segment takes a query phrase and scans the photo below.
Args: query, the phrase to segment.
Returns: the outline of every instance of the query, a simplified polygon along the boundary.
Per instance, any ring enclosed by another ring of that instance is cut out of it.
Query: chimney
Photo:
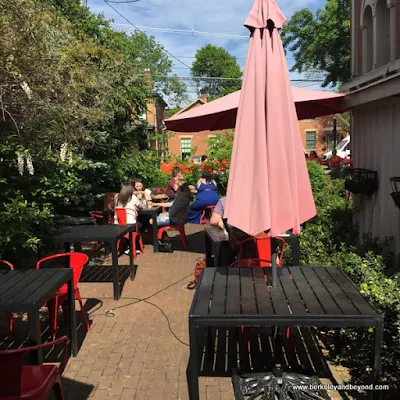
[[[208,96],[206,95],[201,95],[200,94],[199,99],[205,102],[206,104],[207,102],[207,100]]]
[[[145,70],[144,74],[144,78],[146,79],[148,86],[149,89],[152,89],[153,88],[152,81],[152,75],[150,69],[146,69],[148,70]]]

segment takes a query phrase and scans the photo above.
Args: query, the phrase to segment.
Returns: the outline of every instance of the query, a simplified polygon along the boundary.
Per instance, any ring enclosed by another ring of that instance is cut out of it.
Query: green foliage
[[[286,49],[291,51],[296,59],[291,71],[306,72],[313,70],[323,73],[326,77],[323,86],[331,85],[334,86],[346,82],[350,79],[350,6],[348,0],[326,0],[324,9],[317,9],[315,16],[309,9],[305,8],[294,13],[290,20],[282,29],[282,40]]]
[[[215,132],[215,136],[210,138],[206,139],[208,146],[208,150],[207,155],[209,159],[216,159],[221,161],[224,160],[230,160],[232,155],[232,150],[234,135],[234,130],[227,130],[222,132]]]
[[[226,194],[228,182],[229,174],[230,161],[232,154],[232,150],[234,135],[233,129],[221,132],[216,132],[215,137],[212,137],[206,140],[208,145],[208,154],[207,152],[208,160],[207,165],[209,170],[213,172],[213,177],[217,183],[219,195],[223,196]]]
[[[224,48],[214,46],[209,44],[196,52],[196,58],[192,65],[192,75],[198,87],[198,93],[209,96],[212,99],[222,97],[241,88],[241,81],[242,73],[240,67],[237,63],[236,58],[229,54]],[[237,79],[208,79],[203,77],[233,78]]]
[[[153,151],[143,151],[137,152],[137,151],[130,154],[124,154],[119,161],[118,170],[118,175],[122,181],[126,180],[131,177],[140,177],[148,188],[165,187],[170,177],[166,176],[160,169],[159,164],[159,159],[155,156]]]
[[[118,190],[121,180],[132,174],[141,175],[148,185],[163,185],[165,178],[154,164],[156,158],[144,151],[137,157],[138,149],[147,146],[147,126],[134,124],[135,115],[143,113],[149,93],[144,74],[147,69],[153,73],[154,89],[175,98],[177,104],[185,99],[185,86],[176,77],[164,78],[172,73],[172,64],[159,44],[155,40],[140,33],[130,35],[112,30],[104,17],[94,15],[77,0],[0,0],[0,37],[2,45],[0,56],[0,181],[0,222],[4,228],[0,234],[0,253],[11,259],[13,255],[21,255],[21,249],[35,250],[52,225],[54,214],[85,215],[89,209],[101,207],[104,192]],[[18,173],[18,158],[29,166]]]
[[[370,299],[385,315],[385,324],[383,358],[383,381],[389,383],[393,392],[398,392],[400,388],[396,373],[400,367],[400,278],[396,276],[389,278],[386,274],[387,269],[385,262],[384,255],[386,244],[368,237],[361,248],[357,243],[357,228],[352,224],[353,210],[351,202],[345,198],[343,181],[339,179],[329,180],[318,163],[307,162],[308,168],[317,210],[317,215],[312,221],[308,222],[306,228],[300,235],[300,260],[303,265],[336,266],[344,270],[359,287],[362,293]],[[365,384],[370,372],[373,347],[373,329],[346,329],[341,337],[342,351],[337,361],[346,363],[350,368],[354,384]]]

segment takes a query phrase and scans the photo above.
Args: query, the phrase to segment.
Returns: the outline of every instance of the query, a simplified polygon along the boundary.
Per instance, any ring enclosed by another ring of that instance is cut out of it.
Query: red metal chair
[[[187,247],[187,239],[184,225],[170,225],[166,226],[160,227],[158,229],[158,240],[162,240],[163,234],[165,232],[172,229],[176,230],[179,232],[182,243],[184,248],[186,249]]]
[[[0,384],[0,399],[4,399],[13,400],[20,399],[39,400],[48,399],[53,388],[57,399],[62,400],[64,399],[60,377],[65,367],[67,360],[67,337],[63,336],[57,340],[40,345],[13,350],[0,351],[0,368],[2,380],[2,384]],[[30,351],[35,351],[60,344],[64,343],[62,359],[59,368],[54,365],[45,365],[23,366],[23,354]]]
[[[7,313],[7,317],[9,322],[9,329],[15,336],[14,321],[13,314],[11,313]],[[1,260],[0,258],[0,264],[6,265],[10,270],[14,270],[14,265],[9,262],[5,260]]]
[[[240,243],[240,247],[238,259],[249,258],[257,258],[262,260],[262,267],[267,267],[271,266],[272,247],[271,246],[272,237],[265,235],[261,236],[257,236],[245,239]],[[274,240],[281,242],[282,246],[280,254],[277,263],[278,266],[282,266],[282,262],[285,250],[286,244],[285,240],[279,237],[275,237]],[[251,250],[251,256],[244,253],[250,248]]]
[[[264,267],[264,264],[268,263],[271,264],[271,261],[269,260],[260,259],[256,258],[251,258],[247,259],[239,259],[230,264],[230,267]]]
[[[209,223],[213,212],[215,208],[215,205],[211,205],[213,206],[208,206],[204,208],[202,212],[202,216],[200,218],[200,224],[207,224]]]
[[[119,226],[120,225],[127,225],[127,211],[132,211],[135,215],[136,222],[138,221],[138,216],[136,211],[132,209],[128,208],[115,208],[115,210]],[[132,232],[132,236],[131,251],[133,251],[133,256],[135,260],[137,256],[136,253],[136,239],[139,238],[139,244],[141,252],[144,253],[144,247],[142,237],[139,231],[138,223],[136,223],[136,228],[135,232]],[[120,253],[121,250],[121,239],[117,243],[117,248]],[[129,240],[129,234],[124,236]]]
[[[73,270],[73,276],[74,294],[80,305],[82,318],[88,331],[90,330],[90,325],[87,313],[84,307],[79,290],[78,285],[82,272],[83,268],[89,260],[89,257],[85,254],[77,252],[71,253],[62,253],[43,258],[37,262],[36,267],[38,269],[42,267],[44,263],[52,260],[69,257],[69,265]],[[60,306],[62,307],[65,321],[68,317],[67,307],[68,291],[68,285],[64,284],[57,292],[55,296],[46,303],[49,311],[49,315],[51,334],[54,341],[58,325],[58,311]]]
[[[235,260],[230,266],[231,267],[262,267],[271,266],[271,255],[268,260],[256,258],[248,258]],[[248,328],[242,326],[242,332],[243,336],[244,344],[247,345],[249,333],[248,335]],[[290,327],[286,327],[286,337],[289,338],[290,336]],[[279,266],[278,262],[277,265],[278,267],[282,267],[281,262]],[[267,283],[267,278],[265,275],[264,279]],[[247,239],[241,243],[249,240]],[[282,250],[284,250],[284,244]],[[265,247],[262,249],[265,251]],[[250,240],[253,239],[255,238],[250,238]]]

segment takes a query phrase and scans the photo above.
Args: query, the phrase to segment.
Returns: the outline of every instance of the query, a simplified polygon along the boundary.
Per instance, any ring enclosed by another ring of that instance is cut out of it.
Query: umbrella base
[[[282,400],[311,400],[316,399],[327,400],[331,399],[323,388],[322,390],[322,385],[318,377],[309,377],[305,375],[290,373],[283,373],[281,377],[277,377],[271,373],[243,373],[233,370],[232,383],[236,400],[273,400],[277,399]]]

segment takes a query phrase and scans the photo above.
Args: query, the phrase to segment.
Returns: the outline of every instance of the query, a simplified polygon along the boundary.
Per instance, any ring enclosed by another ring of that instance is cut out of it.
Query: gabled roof
[[[178,115],[182,113],[190,110],[194,106],[199,103],[201,104],[199,105],[207,104],[205,103],[207,102],[200,98],[197,98],[184,108],[179,111],[172,116],[174,116]]]

